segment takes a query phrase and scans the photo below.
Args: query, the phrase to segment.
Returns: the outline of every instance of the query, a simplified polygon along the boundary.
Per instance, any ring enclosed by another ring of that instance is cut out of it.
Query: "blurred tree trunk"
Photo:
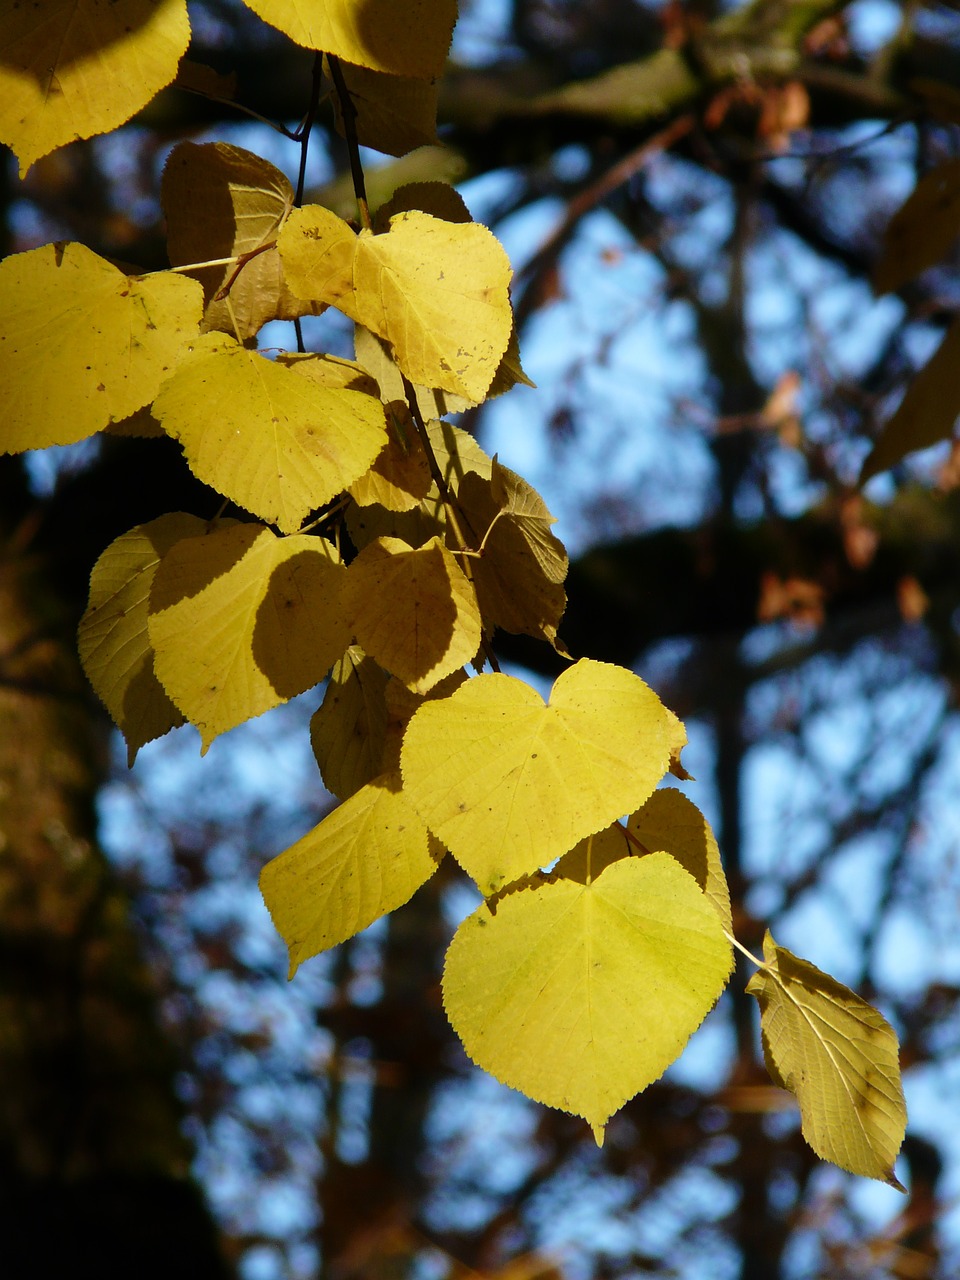
[[[20,460],[0,459],[0,1057],[0,1199],[5,1277],[50,1275],[168,1277],[172,1274],[213,1280],[226,1274],[211,1220],[188,1174],[188,1155],[173,1087],[176,1060],[156,1021],[156,996],[141,957],[127,905],[96,842],[95,794],[106,778],[108,734],[76,659],[75,616],[54,582],[51,563],[34,548],[39,512],[32,506]]]

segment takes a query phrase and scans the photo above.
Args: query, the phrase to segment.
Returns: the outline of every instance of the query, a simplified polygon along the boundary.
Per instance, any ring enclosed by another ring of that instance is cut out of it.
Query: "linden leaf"
[[[347,526],[354,544],[361,549],[377,537],[397,537],[414,547],[421,546],[432,537],[448,537],[449,514],[435,484],[431,483],[426,495],[415,509],[404,511],[390,510],[377,503],[366,505],[360,511],[354,505],[347,509]],[[469,434],[447,422],[433,420],[427,423],[427,434],[441,474],[450,493],[456,497],[465,476],[474,472],[489,478],[493,462]]]
[[[764,941],[764,966],[756,972],[745,989],[759,1000],[764,1057],[774,1082],[794,1093],[800,1106],[802,1134],[816,1154],[853,1174],[879,1179],[903,1191],[894,1173],[894,1162],[905,1135],[906,1111],[900,1079],[897,1036],[882,1014],[844,985],[778,945],[767,930]]]
[[[907,200],[892,218],[885,231],[880,255],[874,270],[874,284],[877,292],[882,293],[897,289],[946,256],[960,234],[960,161],[954,160],[942,164],[924,174]]]
[[[692,879],[669,854],[657,853],[648,858],[623,858],[583,882],[558,878],[510,892],[497,901],[495,912],[485,903],[458,928],[447,954],[443,979],[444,1008],[471,1059],[502,1082],[545,1104],[584,1116],[601,1142],[603,1126],[612,1113],[652,1082],[674,1061],[721,993],[732,969],[732,954],[716,914]]]
[[[293,846],[267,864],[260,874],[260,888],[275,926],[288,945],[291,979],[302,961],[357,934],[380,917],[404,904],[434,872],[443,853],[411,808],[400,787],[398,774],[381,776],[361,788]]]
[[[475,657],[481,643],[481,621],[473,587],[449,551],[435,538],[417,550],[397,539],[385,538],[369,543],[349,566],[344,605],[361,648],[415,691],[424,692]]]
[[[957,376],[957,369],[960,364],[960,319],[955,319],[940,344],[927,363],[914,377],[896,411],[884,425],[862,468],[860,483],[893,466],[910,453],[930,446],[951,435],[957,418],[960,414],[960,380]]]
[[[583,659],[557,678],[547,707],[532,687],[502,674],[485,674],[470,680],[445,701],[424,704],[410,720],[401,757],[405,791],[427,825],[450,850],[486,894],[554,860],[582,839],[642,804],[664,774],[677,741],[678,722],[640,678],[617,666]]]
[[[348,488],[355,502],[361,506],[376,504],[388,510],[397,511],[409,511],[417,508],[430,491],[432,481],[428,457],[408,408],[402,400],[387,405],[388,441],[370,469]]]
[[[278,539],[270,530],[255,524],[239,524],[176,544],[159,563],[150,598],[149,634],[155,653],[155,673],[176,706],[201,733],[204,753],[217,735],[285,701],[322,680],[336,658],[345,650],[350,638],[340,603],[343,570],[330,543],[304,534]]]
[[[280,234],[279,246],[290,285],[300,296],[332,304],[391,344],[396,363],[412,382],[464,395],[476,401],[483,398],[507,348],[513,325],[508,288],[512,272],[505,251],[490,231],[476,223],[457,225],[414,210],[393,216],[388,231],[380,235],[364,230],[356,237],[344,221],[319,205],[292,211]]]
[[[135,528],[115,540],[98,559],[91,574],[89,602],[78,629],[79,656],[86,675],[127,742],[128,764],[133,765],[139,747],[183,723],[183,718],[154,675],[153,650],[148,637],[148,600],[158,561],[177,542],[204,532],[207,523],[189,514],[172,513]]]
[[[360,365],[353,361],[327,353],[292,353],[282,352],[276,358],[275,363],[292,370],[319,385],[334,390],[349,390],[360,391],[375,398],[379,398],[379,389],[375,379]]]
[[[321,705],[310,721],[311,744],[327,789],[344,801],[382,772],[388,717],[385,692],[390,676],[356,646],[350,646],[334,667]]]
[[[113,130],[128,120],[174,79],[190,37],[186,0],[124,0],[123,5],[96,0],[45,0],[41,3],[4,4],[0,10],[0,140],[12,147],[19,159],[21,178],[36,159],[67,143]]]
[[[205,306],[204,327],[238,335],[241,340],[254,336],[266,322],[276,319],[291,320],[323,309],[296,297],[286,284],[277,248],[269,247],[294,201],[294,190],[285,175],[261,157],[231,144],[180,142],[165,163],[161,186],[161,202],[167,222],[168,251],[171,263],[176,266],[253,254],[242,267],[235,263],[202,269],[189,273],[203,285]],[[216,295],[231,281],[227,300]]]
[[[198,339],[193,354],[163,386],[153,410],[167,432],[180,440],[193,473],[241,506],[286,532],[295,532],[312,510],[331,500],[370,466],[386,441],[386,421],[381,403],[357,391],[329,389],[216,333]]]
[[[733,931],[729,892],[717,842],[713,832],[700,810],[682,793],[672,786],[655,791],[641,808],[628,819],[627,830],[650,852],[665,851],[671,854],[694,878],[716,910],[727,932]],[[639,852],[634,845],[632,852]]]
[[[563,585],[568,569],[568,558],[562,543],[549,530],[555,520],[535,489],[494,459],[489,482],[476,473],[466,476],[458,492],[458,501],[475,537],[485,537],[482,557],[473,564],[473,579],[485,625],[496,625],[506,631],[541,637],[554,644],[558,626],[567,603]]]
[[[373,231],[380,233],[388,231],[391,218],[400,212],[419,211],[452,223],[468,223],[473,220],[465,201],[456,188],[442,181],[421,181],[398,186],[386,202],[377,209],[373,221]]]
[[[0,381],[4,389],[4,423],[0,451],[11,452],[74,443],[148,405],[177,360],[184,343],[198,334],[201,311],[201,291],[196,283],[169,272],[130,278],[81,244],[47,245],[0,261]]]
[[[356,113],[355,127],[358,143],[393,156],[401,156],[422,146],[438,145],[436,126],[438,84],[436,79],[425,80],[403,75],[390,74],[344,63],[341,68],[345,85]],[[341,137],[346,137],[339,96],[335,94],[333,100],[336,128]]]
[[[438,76],[443,71],[457,14],[456,0],[378,0],[376,4],[359,3],[355,0],[313,0],[308,5],[299,0],[245,0],[246,5],[266,22],[283,32],[299,45],[336,56],[350,63],[395,75],[428,79]]]

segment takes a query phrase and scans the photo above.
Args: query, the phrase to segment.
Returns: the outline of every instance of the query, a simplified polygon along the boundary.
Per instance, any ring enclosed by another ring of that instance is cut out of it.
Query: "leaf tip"
[[[591,1123],[591,1127],[596,1144],[599,1149],[603,1147],[605,1135],[605,1124],[599,1124]]]

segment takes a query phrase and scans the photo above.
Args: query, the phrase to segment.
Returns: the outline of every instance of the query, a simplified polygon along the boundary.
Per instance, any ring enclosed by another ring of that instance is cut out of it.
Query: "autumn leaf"
[[[536,1100],[585,1117],[600,1142],[607,1118],[630,1098],[658,1078],[679,1053],[721,993],[732,969],[732,953],[717,915],[690,875],[666,852],[620,859],[594,875],[586,864],[581,879],[554,878],[507,893],[492,907],[485,903],[459,927],[447,953],[443,978],[444,1008],[471,1059],[500,1080]]]
[[[639,676],[609,664],[583,659],[557,678],[548,705],[524,682],[499,674],[485,674],[470,680],[445,701],[426,703],[412,718],[404,740],[401,758],[405,790],[420,816],[487,894],[566,853],[581,839],[642,804],[664,774],[683,729]]]
[[[161,559],[152,587],[148,625],[157,677],[178,709],[200,731],[204,752],[219,734],[283,702],[321,681],[350,640],[340,601],[343,571],[329,542],[306,534],[280,538],[259,524],[236,524],[177,544]]]
[[[825,973],[776,944],[768,930],[764,940],[764,963],[745,988],[759,1000],[764,1056],[773,1080],[794,1094],[800,1106],[803,1137],[819,1156],[854,1174],[879,1179],[903,1191],[894,1173],[894,1161],[904,1138],[906,1112],[900,1080],[897,1036],[885,1018],[864,1000]]]
[[[473,587],[449,551],[435,538],[416,550],[398,539],[381,538],[366,546],[349,567],[345,592],[345,607],[353,630],[362,648],[416,692],[424,692],[475,657],[481,643],[481,620]],[[384,599],[392,601],[389,611],[383,608]]]
[[[925,270],[945,257],[960,235],[960,160],[952,160],[939,165],[922,176],[913,192],[889,222],[885,231],[880,256],[874,270],[874,284],[878,294],[898,289]]]
[[[188,463],[196,475],[242,507],[290,534],[296,531],[311,511],[329,501],[369,467],[387,440],[383,406],[371,396],[352,390],[330,389],[219,334],[206,334],[197,341],[192,355],[163,386],[153,409],[166,431],[182,442]]]
[[[91,574],[89,602],[78,629],[79,655],[86,675],[125,738],[131,767],[140,747],[184,722],[184,717],[169,698],[153,672],[153,649],[148,636],[148,601],[158,562],[178,541],[203,533],[207,523],[192,515],[173,512],[129,531],[111,543],[98,559]]]
[[[390,676],[358,647],[351,645],[334,666],[320,707],[310,720],[311,743],[326,788],[343,801],[382,772],[388,715],[385,692]]]
[[[186,342],[198,334],[202,304],[198,283],[169,272],[130,278],[79,243],[44,246],[0,261],[0,377],[4,390],[4,424],[0,452],[11,452],[74,443],[134,413],[151,401],[177,361]]]
[[[383,0],[374,6],[351,0],[317,0],[305,5],[301,0],[245,0],[246,4],[266,22],[280,30],[301,46],[336,56],[350,63],[399,76],[429,79],[439,75],[444,67],[457,14],[456,0]]]
[[[344,62],[341,66],[344,83],[356,113],[355,127],[358,144],[394,156],[401,156],[420,147],[437,144],[436,121],[439,84],[435,78],[427,79],[387,73]],[[334,109],[337,132],[346,137],[339,95],[334,95]]]
[[[174,79],[190,38],[186,0],[125,0],[122,5],[93,0],[45,0],[41,3],[4,4],[0,11],[0,141],[10,146],[19,157],[21,178],[36,159],[67,143],[110,131],[128,120]]]
[[[172,266],[253,255],[243,265],[232,262],[191,272],[204,288],[204,327],[230,333],[242,340],[253,337],[268,320],[293,319],[323,309],[296,297],[287,286],[276,246],[270,247],[294,201],[294,191],[286,176],[264,159],[237,146],[216,142],[202,145],[184,141],[174,148],[164,166],[161,188],[161,201],[167,225],[167,247]],[[216,295],[229,283],[228,299]]]
[[[411,808],[402,791],[398,774],[381,776],[361,788],[295,844],[266,865],[260,874],[260,887],[274,924],[289,948],[290,978],[306,959],[355,935],[381,916],[405,903],[435,871],[443,852]]]
[[[392,345],[394,360],[412,382],[461,394],[478,401],[483,398],[507,348],[513,325],[508,289],[512,271],[504,250],[489,230],[475,223],[457,225],[414,210],[391,217],[389,231],[376,235],[363,229],[357,236],[346,223],[324,207],[313,205],[292,212],[280,234],[279,246],[289,284],[301,297],[330,303]]]

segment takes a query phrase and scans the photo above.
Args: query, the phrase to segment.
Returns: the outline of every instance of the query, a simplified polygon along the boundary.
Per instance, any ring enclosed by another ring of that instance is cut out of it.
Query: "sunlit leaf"
[[[610,1114],[657,1078],[680,1053],[722,991],[732,967],[732,954],[717,916],[690,875],[669,854],[657,853],[648,858],[622,858],[592,877],[588,866],[582,880],[553,878],[503,895],[493,910],[485,903],[459,927],[448,951],[443,978],[444,1006],[471,1059],[498,1079],[541,1102],[585,1117],[599,1139]]]
[[[313,716],[310,725],[311,742],[326,788],[344,801],[382,772],[388,716],[385,692],[390,676],[356,646],[350,646],[344,655],[334,666],[321,706]]]
[[[286,286],[277,247],[269,248],[294,200],[294,191],[286,176],[263,158],[232,144],[182,142],[172,150],[165,165],[161,185],[161,201],[167,224],[168,255],[175,266],[255,254],[243,266],[228,264],[203,269],[191,273],[203,286],[205,306],[204,325],[245,339],[254,336],[265,323],[274,319],[292,319],[318,311],[319,306],[299,298]],[[229,302],[216,296],[229,283]]]
[[[246,0],[246,4],[266,22],[282,31],[301,46],[331,54],[351,63],[396,75],[428,79],[439,75],[444,67],[457,14],[456,0],[380,0],[375,4],[345,0]]]
[[[387,440],[383,406],[372,397],[355,391],[329,389],[218,334],[199,338],[194,353],[162,388],[153,410],[167,432],[181,441],[190,468],[200,478],[244,508],[288,532],[296,531],[311,511],[330,500],[368,468]]]
[[[424,704],[409,723],[401,756],[405,790],[425,822],[487,894],[554,860],[583,838],[643,804],[664,774],[677,739],[678,723],[643,680],[620,667],[583,659],[557,678],[548,705],[524,682],[499,674],[478,675],[444,701]]]
[[[148,634],[148,600],[158,561],[176,542],[202,533],[207,525],[197,517],[183,513],[172,513],[130,530],[110,544],[97,561],[92,572],[88,607],[78,627],[78,650],[85,673],[126,740],[130,766],[141,746],[183,723],[184,718],[171,701],[154,674],[153,651]]]
[[[640,809],[629,817],[627,829],[650,852],[661,850],[668,852],[691,874],[717,911],[724,928],[731,932],[733,928],[729,892],[717,842],[711,827],[695,804],[674,787],[666,787],[655,791]],[[639,852],[634,845],[632,852]]]
[[[768,930],[764,940],[764,964],[746,987],[760,1005],[764,1055],[773,1080],[794,1094],[800,1106],[803,1136],[819,1156],[854,1174],[882,1180],[902,1190],[894,1174],[894,1162],[904,1137],[906,1112],[900,1079],[897,1036],[885,1018],[863,999],[825,973],[776,944]]]
[[[36,159],[69,142],[113,130],[128,120],[174,79],[190,38],[186,0],[125,0],[121,5],[104,0],[44,0],[40,3],[6,3],[0,8],[0,141],[12,147],[19,159],[21,177]]]
[[[395,360],[410,381],[481,400],[489,387],[509,343],[512,321],[508,289],[512,271],[504,250],[490,231],[476,223],[458,225],[415,211],[394,215],[387,232],[377,235],[365,230],[358,235],[327,209],[313,205],[292,212],[280,234],[279,247],[290,286],[303,297],[332,304],[391,344]]]
[[[278,539],[270,530],[256,524],[238,524],[177,544],[163,557],[155,576],[150,601],[149,631],[157,677],[181,713],[200,731],[204,752],[216,736],[304,691],[321,680],[350,641],[341,606],[342,568],[330,543],[304,534]]]
[[[480,616],[473,587],[451,554],[435,539],[415,550],[400,540],[387,538],[369,543],[349,567],[344,603],[360,647],[415,691],[424,692],[475,657],[481,642]]]
[[[76,442],[149,404],[176,363],[185,343],[198,333],[202,303],[198,284],[169,272],[130,278],[81,244],[49,245],[0,261],[0,380],[5,398],[0,452],[14,452]]]
[[[260,874],[260,887],[275,926],[288,945],[291,977],[306,959],[355,935],[381,916],[405,903],[435,871],[443,851],[415,814],[400,789],[399,775],[384,775],[364,786],[294,845],[267,864]]]

